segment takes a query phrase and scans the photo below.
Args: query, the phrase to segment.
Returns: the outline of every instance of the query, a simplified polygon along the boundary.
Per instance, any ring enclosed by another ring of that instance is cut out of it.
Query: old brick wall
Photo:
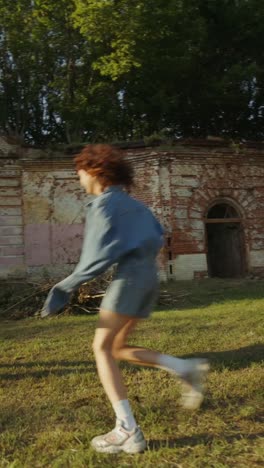
[[[207,258],[207,244],[205,224],[205,218],[210,207],[221,201],[235,206],[242,216],[242,227],[244,232],[246,270],[250,273],[264,273],[264,152],[252,148],[239,152],[233,150],[229,148],[188,147],[177,148],[174,153],[166,154],[167,161],[166,166],[168,184],[163,183],[164,191],[170,189],[170,207],[166,206],[168,219],[167,224],[170,228],[171,234],[170,245],[171,261],[169,257],[170,276],[176,279],[191,279],[195,277],[205,277],[208,271]]]
[[[0,277],[6,277],[8,274],[16,276],[23,276],[25,273],[24,242],[23,233],[23,211],[22,200],[21,167],[18,162],[18,155],[21,153],[19,147],[9,143],[5,140],[0,138]]]
[[[22,184],[23,188],[24,225],[25,260],[29,274],[38,274],[57,277],[62,276],[71,271],[78,260],[82,243],[84,222],[84,212],[83,203],[85,195],[83,191],[79,186],[78,178],[71,162],[66,160],[58,161],[27,161],[22,162],[23,166]]]
[[[222,145],[179,144],[172,149],[151,148],[127,150],[127,156],[135,167],[136,181],[132,194],[149,205],[165,227],[166,232],[164,252],[160,255],[161,279],[188,279],[206,277],[208,273],[207,252],[207,241],[205,219],[209,208],[220,201],[234,205],[241,216],[244,239],[246,270],[251,274],[264,274],[264,150],[251,147],[238,150]],[[6,143],[2,146],[0,138],[0,155],[1,159],[0,186],[0,276],[38,275],[60,277],[71,271],[78,260],[82,241],[84,215],[83,202],[86,195],[80,187],[72,163],[72,158],[64,155],[49,155],[33,150],[22,150]]]
[[[4,277],[7,272],[19,276],[24,275],[25,267],[23,229],[22,197],[21,176],[21,168],[17,166],[9,166],[0,169],[0,259],[0,275]]]
[[[167,217],[165,205],[165,200],[161,188],[161,176],[160,159],[156,151],[144,150],[139,150],[127,151],[127,157],[134,168],[135,174],[135,185],[131,191],[131,195],[149,206],[164,227],[166,226],[167,221]],[[167,254],[162,250],[158,258],[160,277],[161,281],[167,281],[168,275]]]
[[[225,203],[234,207],[242,218],[241,227],[243,231],[244,245],[244,257],[246,273],[263,276],[264,272],[264,152],[262,148],[250,147],[245,147],[241,149],[221,144],[210,144],[206,142],[201,145],[197,144],[177,145],[173,150],[147,149],[139,151],[133,151],[130,155],[137,173],[137,178],[140,182],[139,187],[134,193],[151,207],[166,229],[165,250],[162,260],[162,278],[180,280],[198,278],[208,277],[206,218],[209,208],[218,203]]]
[[[24,223],[25,260],[29,274],[35,274],[61,276],[71,271],[78,260],[82,243],[84,216],[83,203],[86,197],[85,192],[79,186],[78,178],[73,168],[71,159],[61,161],[41,160],[22,160],[23,169],[22,180],[23,189]],[[132,191],[132,195],[143,201],[150,206],[158,217],[162,219],[162,210],[159,192],[159,161],[156,155],[140,152],[136,154],[128,152],[127,157],[135,167],[135,186]],[[163,262],[163,255],[159,259],[162,280],[167,278]]]

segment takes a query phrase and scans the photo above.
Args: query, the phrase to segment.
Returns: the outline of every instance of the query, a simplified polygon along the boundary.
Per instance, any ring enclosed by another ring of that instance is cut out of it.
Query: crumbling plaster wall
[[[127,150],[127,156],[135,168],[135,185],[132,194],[149,205],[165,227],[166,233],[164,254],[160,256],[161,278],[186,279],[207,277],[207,245],[205,219],[209,207],[221,200],[235,204],[241,215],[244,234],[247,272],[258,275],[264,273],[264,153],[262,149],[247,148],[242,151],[236,151],[224,146],[179,145],[169,149],[153,148]],[[79,185],[78,178],[73,168],[72,157],[61,155],[54,155],[31,149],[24,150],[0,138],[0,276],[50,275],[56,277],[61,277],[72,270],[78,259],[82,242],[84,215],[83,205],[86,195]]]

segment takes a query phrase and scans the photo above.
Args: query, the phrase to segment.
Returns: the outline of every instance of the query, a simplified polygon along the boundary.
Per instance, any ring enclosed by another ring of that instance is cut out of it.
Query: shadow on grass
[[[11,373],[6,372],[0,374],[2,380],[18,380],[30,377],[43,378],[52,375],[62,376],[74,373],[83,374],[89,372],[96,372],[96,367],[95,362],[82,360],[83,361],[56,361],[51,361],[18,362],[10,363],[0,363],[0,369],[29,369],[30,371]],[[208,359],[211,365],[211,369],[220,371],[223,369],[228,369],[232,370],[241,369],[248,367],[253,363],[261,363],[264,359],[264,345],[260,344],[254,345],[232,350],[215,352],[199,353],[181,356],[182,358],[197,357],[204,357]],[[127,363],[122,363],[120,368],[128,369],[133,372],[137,372],[143,368]],[[43,367],[43,370],[32,370],[36,367]]]
[[[256,344],[236,349],[224,351],[218,351],[199,353],[195,353],[178,356],[183,359],[194,358],[205,358],[209,360],[210,366],[211,371],[215,370],[220,371],[228,369],[229,370],[236,370],[243,369],[248,367],[252,364],[256,364],[264,362],[264,344]],[[140,369],[136,365],[127,363],[121,363],[121,368],[126,368],[131,367],[131,365],[137,369]],[[159,369],[152,369],[156,371],[159,371]]]
[[[19,367],[26,368],[43,367],[47,367],[51,368],[60,366],[65,367],[71,367],[76,368],[80,366],[91,366],[95,367],[95,362],[91,361],[72,361],[60,360],[56,361],[55,360],[51,361],[45,361],[23,362],[17,362],[5,364],[4,363],[0,363],[0,368],[10,368]]]
[[[264,282],[263,280],[233,279],[209,279],[197,281],[185,281],[169,282],[161,286],[161,293],[168,293],[174,299],[171,304],[164,306],[162,304],[158,306],[158,311],[175,309],[176,311],[181,310],[197,308],[205,308],[211,305],[224,303],[229,301],[250,300],[263,299],[263,290]]]
[[[60,337],[65,333],[69,333],[69,339],[78,332],[82,332],[82,338],[86,332],[87,334],[87,342],[94,334],[97,320],[90,316],[84,319],[84,315],[74,316],[74,322],[73,317],[60,315],[62,316],[54,317],[51,319],[32,319],[32,318],[16,321],[11,320],[5,321],[0,321],[0,340],[4,342],[10,340],[14,340],[16,343],[23,342],[29,339],[32,340],[36,338],[45,339],[53,339],[57,332]]]
[[[35,378],[40,379],[55,375],[58,376],[63,376],[71,374],[85,374],[89,372],[96,372],[96,367],[95,362],[89,361],[50,361],[38,362],[34,362],[22,363],[6,364],[0,363],[0,369],[13,369],[15,373],[8,372],[4,373],[0,373],[1,380],[12,380],[16,381],[31,377]],[[15,372],[17,368],[26,369],[30,369],[29,371],[19,372]],[[30,370],[36,368],[43,367],[43,370]]]
[[[152,440],[152,439],[148,441],[148,449],[153,451],[157,451],[164,448],[170,448],[170,449],[183,447],[187,446],[206,445],[211,445],[214,441],[219,440],[217,441],[223,440],[226,442],[231,443],[234,441],[243,439],[250,440],[255,440],[259,438],[264,437],[264,432],[259,432],[257,433],[250,433],[252,434],[244,433],[246,434],[241,433],[232,435],[228,435],[214,436],[206,434],[200,434],[192,436],[181,437],[176,439],[166,440]]]
[[[193,357],[198,357],[207,358],[209,361],[211,366],[211,370],[217,370],[228,369],[232,370],[241,369],[248,367],[254,363],[260,363],[264,361],[264,345],[260,343],[258,344],[252,345],[232,350],[198,353],[185,355],[180,357],[186,358]]]

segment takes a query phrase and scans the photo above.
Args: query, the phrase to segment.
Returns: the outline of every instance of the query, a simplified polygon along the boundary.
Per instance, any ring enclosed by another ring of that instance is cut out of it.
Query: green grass
[[[178,300],[177,310],[160,310],[154,313],[151,320],[145,321],[131,338],[131,342],[183,357],[192,356],[207,356],[211,362],[206,399],[201,409],[196,412],[183,411],[179,405],[179,383],[163,371],[121,364],[122,370],[136,418],[140,424],[148,441],[149,449],[142,455],[99,455],[90,448],[91,438],[112,428],[114,423],[113,413],[98,380],[91,345],[96,324],[97,316],[64,316],[44,321],[34,318],[12,321],[2,317],[0,324],[1,351],[0,356],[0,466],[14,468],[63,467],[139,467],[218,468],[231,467],[248,468],[264,466],[263,446],[264,434],[262,410],[264,406],[263,389],[264,384],[263,349],[264,281],[245,281],[207,281],[203,282],[169,284],[166,288],[176,295],[183,291],[190,294]]]

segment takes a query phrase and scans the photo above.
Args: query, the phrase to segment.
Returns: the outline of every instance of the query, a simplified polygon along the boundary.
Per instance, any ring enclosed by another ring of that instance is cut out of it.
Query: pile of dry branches
[[[190,293],[183,290],[184,291],[177,291],[177,293],[173,293],[164,289],[160,291],[158,302],[158,305],[166,307],[177,306],[177,305],[181,299],[182,300],[187,297],[190,296]]]
[[[41,284],[26,282],[18,282],[15,288],[15,283],[6,282],[6,286],[1,284],[1,291],[5,293],[0,295],[0,316],[10,319],[19,319],[32,316],[39,317],[42,308],[48,293],[55,283],[47,282]],[[82,285],[72,296],[68,305],[63,309],[61,313],[69,315],[74,314],[96,314],[99,310],[101,302],[105,294],[106,290],[112,279],[115,270],[110,270],[99,277]],[[184,291],[179,291],[173,294],[172,292],[162,288],[159,294],[158,305],[164,307],[178,306],[176,305],[191,293]]]
[[[93,280],[83,284],[79,289],[72,297],[68,307],[66,308],[65,312],[70,313],[86,313],[90,314],[97,313],[99,310],[101,302],[105,294],[106,290],[112,279],[112,272],[108,272]]]
[[[54,283],[48,282],[40,284],[36,283],[22,282],[17,282],[2,284],[0,287],[6,289],[6,294],[1,294],[0,309],[0,316],[10,319],[19,319],[34,316],[39,317],[44,303],[50,289],[53,287]],[[83,313],[90,314],[97,313],[106,290],[112,278],[112,272],[108,272],[89,282],[82,285],[72,296],[68,306],[61,312],[65,314],[78,314]]]

